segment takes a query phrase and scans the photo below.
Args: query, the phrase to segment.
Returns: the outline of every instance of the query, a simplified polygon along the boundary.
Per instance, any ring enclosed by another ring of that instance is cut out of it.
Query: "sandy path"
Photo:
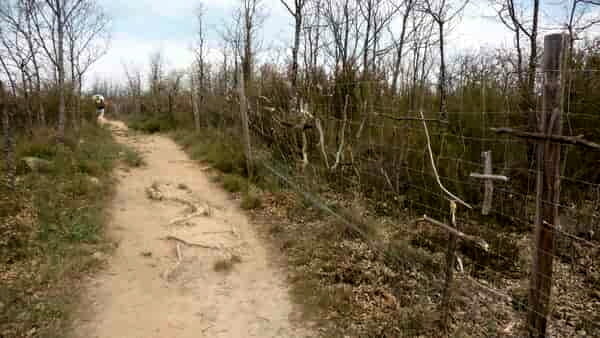
[[[128,136],[117,131],[119,141],[134,146],[144,154],[148,166],[130,171],[118,170],[119,181],[109,226],[109,233],[120,243],[114,255],[108,259],[108,268],[90,280],[83,307],[74,324],[75,337],[140,338],[161,337],[307,337],[312,335],[293,324],[296,315],[291,304],[282,272],[268,262],[266,251],[257,238],[244,215],[226,193],[212,183],[198,165],[188,160],[187,156],[173,141],[163,136]],[[190,213],[184,204],[173,201],[177,198],[192,202],[203,210],[208,204],[210,216],[200,216],[178,225],[168,225],[172,220]],[[218,272],[213,269],[217,260],[228,259],[232,254],[241,256],[242,261],[229,272]],[[169,235],[219,248],[208,249],[184,245],[172,240],[161,239]],[[153,185],[166,199],[161,201],[149,199],[145,190]]]

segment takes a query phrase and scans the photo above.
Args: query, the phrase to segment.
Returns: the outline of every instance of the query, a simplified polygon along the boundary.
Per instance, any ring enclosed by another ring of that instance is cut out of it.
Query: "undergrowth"
[[[77,299],[77,293],[73,291],[82,276],[100,266],[101,261],[93,253],[110,251],[112,246],[104,236],[105,208],[112,195],[114,183],[110,173],[120,159],[131,166],[140,166],[144,162],[135,152],[116,143],[109,131],[86,123],[78,132],[71,131],[61,145],[56,142],[52,130],[40,129],[33,132],[34,137],[18,139],[17,158],[32,157],[48,160],[52,165],[46,171],[31,171],[24,163],[19,165],[17,186],[15,191],[0,190],[0,284],[0,337],[62,337],[68,327],[69,314]]]

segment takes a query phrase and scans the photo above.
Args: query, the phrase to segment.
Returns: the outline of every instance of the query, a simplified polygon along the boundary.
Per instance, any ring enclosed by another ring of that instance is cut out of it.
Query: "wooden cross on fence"
[[[476,173],[471,173],[469,177],[481,179],[485,180],[485,185],[484,200],[482,206],[482,215],[488,215],[491,209],[493,198],[493,181],[502,181],[506,182],[509,180],[508,177],[501,175],[496,175],[492,174],[492,158],[491,151],[482,152],[482,156],[484,164],[484,174]]]

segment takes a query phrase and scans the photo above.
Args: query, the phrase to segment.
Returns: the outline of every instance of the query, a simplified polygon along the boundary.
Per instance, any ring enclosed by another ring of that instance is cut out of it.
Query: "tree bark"
[[[5,174],[5,183],[8,188],[12,190],[15,188],[16,171],[15,160],[15,147],[14,136],[11,123],[11,116],[7,93],[6,93],[4,85],[0,80],[0,109],[2,116],[2,124],[4,139]]]
[[[65,83],[64,45],[65,25],[65,15],[62,1],[56,1],[57,36],[57,65],[58,87],[59,94],[58,117],[58,136],[59,140],[64,140],[66,124],[66,103],[64,83]]]
[[[194,120],[195,130],[197,132],[201,131],[200,130],[200,120],[197,101],[196,96],[196,84],[194,71],[192,71],[191,78],[191,92],[192,108]]]
[[[408,0],[406,5],[407,7],[406,11],[403,16],[402,22],[402,26],[401,30],[400,39],[396,47],[396,57],[393,70],[392,85],[392,93],[397,94],[398,81],[402,64],[402,57],[406,34],[406,28],[408,21],[409,16],[412,8],[412,4],[414,0]]]
[[[552,285],[555,228],[559,224],[560,176],[561,146],[548,139],[537,147],[537,187],[535,225],[536,226],[535,235],[533,265],[530,280],[528,306],[528,325],[530,337],[546,337],[547,319],[550,312],[550,301]],[[548,135],[562,135],[562,104],[561,81],[563,59],[568,37],[562,34],[553,34],[545,37],[544,46],[544,66],[545,78],[543,98],[543,110],[538,124],[539,132]]]

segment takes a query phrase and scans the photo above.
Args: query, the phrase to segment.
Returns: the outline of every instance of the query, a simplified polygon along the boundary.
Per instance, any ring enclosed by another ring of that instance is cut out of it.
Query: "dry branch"
[[[422,118],[416,117],[397,117],[386,114],[380,113],[374,113],[375,116],[379,116],[385,118],[398,121],[420,121],[433,122],[443,124],[448,124],[450,123],[446,120],[439,119],[435,119],[420,117]]]
[[[170,235],[160,239],[165,240],[171,240],[176,241],[183,244],[187,246],[196,247],[207,249],[216,250],[220,250],[221,248],[215,246],[205,245],[207,244],[192,243],[177,237]]]
[[[315,126],[305,122],[294,124],[293,123],[281,120],[277,121],[282,125],[289,128],[295,129],[308,130],[314,128]]]
[[[549,140],[555,142],[566,144],[579,145],[587,147],[593,149],[600,150],[600,144],[599,144],[583,139],[583,135],[574,136],[552,135],[547,135],[542,133],[526,132],[517,130],[510,128],[491,128],[491,130],[499,134],[508,134],[517,137],[522,138],[542,140]]]
[[[510,181],[508,177],[503,175],[485,174],[471,173],[470,176],[471,178],[486,179],[493,180],[497,180],[506,182]]]
[[[173,267],[166,270],[163,277],[164,279],[169,280],[170,277],[173,272],[177,270],[178,266],[179,267],[183,260],[183,255],[181,250],[180,243],[176,243],[176,249],[177,261]]]
[[[425,221],[431,224],[436,225],[440,227],[446,231],[455,235],[461,239],[466,240],[472,242],[476,244],[484,250],[487,251],[489,250],[489,244],[479,237],[468,235],[456,229],[455,228],[444,223],[424,215],[423,217],[415,220],[414,223]]]
[[[197,217],[207,216],[211,213],[206,209],[204,209],[204,210],[187,215],[182,217],[176,218],[169,222],[169,225],[176,225],[190,220]]]
[[[321,120],[317,117],[315,120],[316,127],[319,133],[319,144],[325,164],[327,169],[329,169],[328,157],[325,148],[325,141],[324,134],[321,122]]]
[[[235,235],[235,232],[232,230],[227,230],[225,231],[214,231],[206,232],[202,232],[202,234],[221,234],[232,233],[230,234]]]
[[[465,202],[461,199],[446,189],[443,185],[440,179],[434,159],[431,144],[428,128],[422,110],[420,113],[421,118],[424,128],[426,136],[427,143],[427,147],[430,160],[435,176],[437,182],[441,189],[454,200],[458,202],[469,209],[472,209],[472,206]]]
[[[331,168],[333,171],[337,168],[340,163],[342,153],[344,148],[345,142],[345,133],[347,121],[347,112],[349,96],[347,95],[346,94],[345,101],[343,112],[343,117],[342,128],[340,132],[340,142],[337,153],[336,154],[336,160],[334,164]]]
[[[183,259],[182,251],[181,250],[180,243],[177,243],[176,245],[176,249],[178,261],[178,263],[182,261]]]
[[[308,165],[309,164],[308,155],[308,143],[307,136],[305,130],[302,130],[302,170],[304,171]]]
[[[175,197],[173,198],[166,198],[164,199],[168,200],[186,205],[190,210],[191,213],[195,213],[198,211],[199,207],[193,203],[192,202],[179,198]]]

